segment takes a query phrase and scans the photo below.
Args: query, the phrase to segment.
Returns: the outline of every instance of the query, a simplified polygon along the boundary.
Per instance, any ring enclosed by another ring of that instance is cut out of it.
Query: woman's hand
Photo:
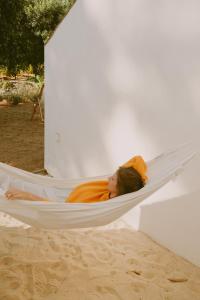
[[[5,194],[5,195],[8,200],[16,200],[18,199],[21,200],[19,199],[24,200],[30,200],[30,194],[27,192],[25,192],[21,190],[14,188],[10,188]]]
[[[49,200],[45,198],[38,196],[28,192],[25,192],[21,190],[14,188],[10,188],[5,194],[6,198],[9,200],[23,200],[36,201],[40,201],[49,202]]]

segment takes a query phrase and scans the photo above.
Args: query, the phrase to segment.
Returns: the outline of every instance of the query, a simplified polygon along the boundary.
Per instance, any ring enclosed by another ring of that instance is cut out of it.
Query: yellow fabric
[[[88,203],[104,201],[109,199],[108,180],[100,180],[102,181],[97,181],[89,182],[82,184],[78,185],[69,195],[66,199],[65,201],[67,202],[74,203]],[[122,167],[132,167],[136,169],[141,176],[144,182],[145,183],[148,179],[146,175],[147,168],[146,164],[141,156],[134,156],[134,157],[125,163]]]
[[[108,182],[108,180],[103,180],[101,181],[97,181],[89,182],[82,184],[78,185],[70,194],[66,200],[66,202],[70,202],[74,203],[79,202],[77,203],[84,202],[88,203],[104,201],[109,199]]]

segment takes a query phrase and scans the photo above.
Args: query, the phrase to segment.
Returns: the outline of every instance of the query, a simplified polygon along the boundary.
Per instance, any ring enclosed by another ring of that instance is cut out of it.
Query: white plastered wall
[[[49,173],[55,176],[71,178],[100,175],[112,172],[121,164],[134,155],[141,154],[147,161],[165,150],[188,140],[195,140],[199,151],[200,111],[200,2],[196,0],[160,0],[127,0],[123,2],[119,0],[77,0],[77,2],[57,30],[45,48],[46,81],[45,100],[45,166]],[[200,200],[199,179],[200,159],[196,158],[176,180],[168,184],[123,218],[135,228],[144,231],[160,243],[200,266],[200,217]]]

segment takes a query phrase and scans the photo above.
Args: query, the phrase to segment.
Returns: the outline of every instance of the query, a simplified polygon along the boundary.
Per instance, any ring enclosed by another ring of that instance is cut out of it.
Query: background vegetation
[[[43,74],[44,64],[44,46],[53,33],[56,27],[74,4],[75,0],[0,0],[0,63],[1,73],[3,72],[9,75],[16,75],[20,70],[24,71],[31,66],[33,74]]]
[[[56,28],[68,12],[76,0],[0,0],[0,86],[0,101],[4,100],[15,105],[21,102],[25,102],[29,100],[36,101],[39,92],[44,80],[44,46],[48,41]]]

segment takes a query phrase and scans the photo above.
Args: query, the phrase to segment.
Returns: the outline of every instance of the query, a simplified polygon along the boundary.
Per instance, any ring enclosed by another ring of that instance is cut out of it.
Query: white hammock
[[[38,175],[1,163],[0,164],[0,210],[9,214],[25,223],[39,228],[54,229],[62,229],[91,227],[105,225],[113,221],[121,216],[153,193],[176,176],[182,171],[184,167],[196,154],[191,144],[188,143],[168,151],[155,158],[147,163],[148,169],[148,183],[141,190],[111,199],[107,201],[95,203],[65,203],[64,200],[71,190],[78,184],[88,181],[106,179],[109,175],[89,178],[73,179],[75,180],[57,179],[46,176]],[[4,193],[10,185],[50,199],[52,202],[38,202],[19,200],[8,200],[4,197]]]

